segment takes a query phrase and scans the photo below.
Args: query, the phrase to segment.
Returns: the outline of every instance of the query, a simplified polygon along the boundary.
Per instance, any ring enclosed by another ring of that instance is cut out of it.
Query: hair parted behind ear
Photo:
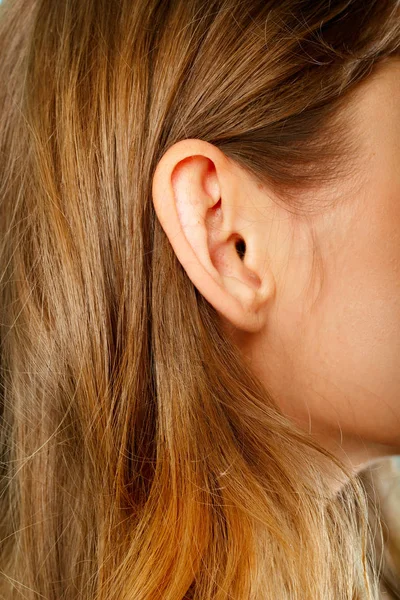
[[[159,161],[174,144],[187,138],[207,141],[262,184],[271,185],[281,200],[302,211],[309,191],[357,169],[357,139],[353,137],[347,105],[352,92],[385,61],[398,56],[400,44],[399,2],[390,0],[338,0],[329,1],[219,0],[130,1],[88,0],[4,0],[0,6],[0,436],[0,596],[9,600],[154,600],[219,600],[256,598],[262,600],[357,600],[378,598],[378,573],[368,532],[366,496],[359,481],[353,477],[338,496],[332,496],[321,466],[340,464],[280,413],[275,401],[249,370],[222,328],[215,310],[191,281],[172,248],[153,208],[151,183]]]

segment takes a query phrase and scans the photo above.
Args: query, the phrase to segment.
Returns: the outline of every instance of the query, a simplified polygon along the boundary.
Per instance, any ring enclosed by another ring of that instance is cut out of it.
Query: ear
[[[260,194],[258,185],[247,176],[215,146],[199,139],[185,139],[171,146],[158,163],[153,179],[152,192],[155,211],[179,261],[195,286],[224,319],[240,330],[247,332],[258,332],[266,323],[269,305],[275,291],[275,283],[272,273],[265,260],[265,232],[261,232],[258,220],[249,214],[251,206],[248,200],[249,194]]]

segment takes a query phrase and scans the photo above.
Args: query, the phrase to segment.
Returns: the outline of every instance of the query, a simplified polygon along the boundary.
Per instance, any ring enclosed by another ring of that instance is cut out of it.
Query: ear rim
[[[223,318],[241,331],[252,333],[258,332],[265,326],[267,315],[268,300],[271,296],[269,283],[265,283],[259,291],[243,283],[239,279],[222,275],[215,268],[210,261],[210,273],[206,268],[185,235],[177,208],[172,180],[175,167],[180,162],[191,156],[200,155],[207,157],[215,163],[219,169],[229,169],[228,162],[224,154],[212,145],[203,140],[187,138],[176,143],[167,150],[161,158],[154,173],[152,184],[152,200],[156,215],[180,263],[195,287]],[[240,301],[231,290],[233,285],[235,290],[240,290],[244,301]]]

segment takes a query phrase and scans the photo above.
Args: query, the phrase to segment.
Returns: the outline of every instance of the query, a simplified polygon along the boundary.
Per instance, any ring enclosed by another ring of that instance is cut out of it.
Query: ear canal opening
[[[246,250],[246,244],[242,237],[236,240],[235,245],[236,250],[241,260],[243,261]]]

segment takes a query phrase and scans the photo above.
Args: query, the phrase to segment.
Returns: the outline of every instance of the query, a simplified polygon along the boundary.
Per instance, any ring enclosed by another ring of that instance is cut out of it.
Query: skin
[[[226,332],[238,346],[256,374],[278,402],[283,412],[356,471],[379,458],[400,453],[400,67],[400,60],[386,64],[357,91],[354,104],[362,161],[356,178],[340,182],[333,189],[321,191],[321,206],[328,196],[338,201],[306,217],[294,214],[275,200],[271,190],[261,186],[213,145],[198,139],[188,139],[177,143],[166,152],[158,164],[153,181],[153,202],[158,217],[179,260],[194,284],[218,312]],[[238,236],[247,243],[243,261],[236,251],[235,242]],[[321,259],[320,272],[313,263],[313,249],[316,244]],[[318,192],[313,199],[318,207]]]

